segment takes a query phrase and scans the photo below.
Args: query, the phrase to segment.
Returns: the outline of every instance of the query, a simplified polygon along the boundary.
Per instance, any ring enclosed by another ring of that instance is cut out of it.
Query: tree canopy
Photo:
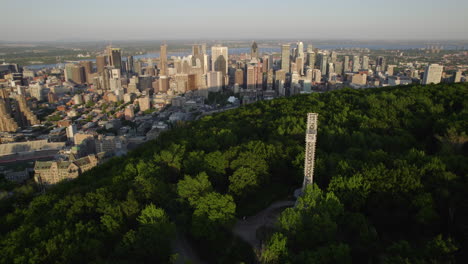
[[[468,139],[467,84],[442,84],[438,85],[394,87],[359,90],[346,89],[259,102],[183,124],[161,134],[157,139],[144,144],[124,157],[117,157],[83,174],[75,180],[59,183],[43,194],[35,194],[32,184],[19,187],[2,185],[9,194],[0,199],[0,263],[171,263],[174,253],[170,246],[180,231],[203,259],[209,263],[251,263],[255,261],[253,250],[230,231],[236,219],[255,213],[277,200],[292,199],[293,191],[302,184],[306,119],[307,112],[319,113],[319,120],[314,181],[294,207],[282,212],[275,227],[264,240],[260,259],[266,263],[462,263],[468,261]]]

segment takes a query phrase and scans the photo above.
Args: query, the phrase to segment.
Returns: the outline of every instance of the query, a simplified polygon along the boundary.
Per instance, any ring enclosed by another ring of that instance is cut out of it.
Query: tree
[[[187,175],[183,179],[178,182],[177,187],[177,191],[180,197],[184,198],[184,199],[188,200],[191,206],[196,206],[198,200],[206,194],[212,191],[212,186],[208,178],[208,175],[204,172],[199,174],[194,178]]]
[[[229,191],[237,196],[244,196],[255,189],[255,188],[259,186],[260,180],[256,174],[252,169],[248,168],[240,167],[229,177],[230,184],[229,187]]]
[[[262,251],[261,255],[261,259],[262,263],[284,263],[280,260],[284,260],[288,253],[287,246],[287,239],[283,234],[279,233],[274,233],[270,239],[269,240],[266,246]]]
[[[211,192],[199,199],[199,200],[196,204],[196,208],[193,214],[192,229],[192,233],[199,238],[206,238],[212,240],[216,238],[218,234],[217,232],[227,229],[231,227],[235,218],[235,214],[236,206],[233,199],[230,195],[222,195],[215,192]]]
[[[157,207],[152,204],[148,204],[141,212],[137,219],[139,224],[138,230],[129,230],[123,237],[113,256],[120,260],[126,259],[134,263],[168,263],[171,256],[171,240],[175,233],[174,225],[170,221],[163,209]]]

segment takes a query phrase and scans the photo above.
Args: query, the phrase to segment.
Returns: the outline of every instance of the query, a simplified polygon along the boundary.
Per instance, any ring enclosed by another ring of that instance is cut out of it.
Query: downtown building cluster
[[[44,188],[61,180],[72,179],[114,155],[122,155],[139,144],[155,138],[174,123],[192,120],[204,115],[234,108],[242,104],[305,93],[320,92],[346,87],[367,88],[418,83],[460,82],[466,80],[460,70],[451,75],[446,75],[442,65],[413,63],[403,66],[389,63],[384,56],[368,54],[359,50],[321,50],[309,43],[306,47],[302,42],[279,44],[279,53],[262,53],[259,44],[253,42],[248,53],[230,54],[228,46],[199,44],[192,45],[190,54],[183,56],[169,56],[167,43],[160,46],[159,58],[138,58],[131,54],[124,55],[123,49],[110,46],[96,56],[95,60],[70,62],[59,68],[34,71],[11,64],[0,64],[0,140],[6,147],[0,150],[0,163],[7,163],[39,159],[34,165],[35,179]],[[220,105],[205,104],[210,98],[210,94],[229,94],[229,103]],[[25,180],[24,175],[17,172],[5,172],[12,179]]]

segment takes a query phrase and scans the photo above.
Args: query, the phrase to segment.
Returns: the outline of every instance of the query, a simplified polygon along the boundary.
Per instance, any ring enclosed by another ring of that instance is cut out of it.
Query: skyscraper
[[[247,83],[246,88],[249,89],[255,89],[256,80],[255,75],[255,70],[254,66],[250,65],[247,68]]]
[[[290,45],[288,44],[283,44],[281,47],[281,69],[285,71],[286,73],[290,73]]]
[[[258,59],[258,46],[256,42],[254,41],[251,47],[251,57],[252,61],[254,59]]]
[[[203,54],[202,51],[202,46],[199,44],[195,44],[193,45],[192,46],[192,56],[197,57],[199,55]]]
[[[96,61],[97,73],[99,73],[99,74],[103,72],[106,65],[106,57],[101,55],[97,55],[99,56],[96,56]]]
[[[378,58],[377,56],[376,63],[376,71],[383,71],[385,68],[385,58],[381,56],[379,56]]]
[[[222,73],[218,71],[213,71],[215,72],[208,72],[207,77],[207,81],[208,91],[211,92],[217,92],[221,91],[222,87]]]
[[[337,60],[337,53],[334,51],[332,51],[330,57],[332,63],[335,63]]]
[[[304,58],[304,47],[303,42],[298,42],[297,47],[297,57]]]
[[[334,67],[334,63],[330,62],[328,64],[327,72],[327,76],[329,76],[333,73],[335,73]]]
[[[458,83],[461,82],[462,72],[461,70],[456,70],[458,71],[454,73],[452,77],[452,80],[450,80],[454,83]]]
[[[228,66],[228,49],[227,47],[217,46],[213,46],[212,48],[212,52],[211,56],[212,56],[211,60],[212,64],[212,71],[217,71],[221,72],[223,77],[227,74]]]
[[[73,74],[73,70],[74,64],[70,63],[67,63],[65,66],[64,73],[65,81],[71,81],[72,79]]]
[[[367,56],[363,56],[362,65],[362,69],[367,70],[369,69],[369,57]]]
[[[19,128],[17,123],[15,121],[11,116],[10,113],[11,113],[10,106],[11,106],[8,98],[0,98],[0,131],[5,132],[14,132]]]
[[[354,72],[358,72],[361,66],[360,67],[359,56],[355,55],[353,57],[353,66],[352,71]]]
[[[344,72],[348,72],[350,71],[349,64],[349,56],[345,56],[344,59],[343,70]]]
[[[295,61],[296,66],[298,74],[302,76],[303,74],[304,76],[304,57],[297,57]]]
[[[85,75],[86,77],[85,69],[83,66],[79,65],[74,65],[72,68],[72,76],[71,80],[75,83],[78,84],[82,84],[86,82],[86,80]]]
[[[204,44],[201,44],[201,48],[202,54],[207,54],[207,52],[206,43],[202,43]]]
[[[84,67],[84,72],[85,82],[87,83],[91,83],[91,80],[87,79],[90,78],[93,69],[92,62],[93,61],[82,61],[81,60],[80,65]]]
[[[320,63],[320,70],[322,74],[322,75],[326,75],[327,71],[327,58],[328,58],[326,54],[322,53],[319,53]]]
[[[441,82],[442,74],[443,70],[443,66],[442,66],[438,64],[431,64],[427,66],[425,70],[423,79],[422,84],[437,84]]]
[[[121,53],[121,49],[119,48],[113,48],[109,47],[108,51],[109,51],[109,65],[117,69],[121,69],[122,67]]]
[[[307,54],[307,66],[312,67],[310,68],[314,68],[316,62],[316,58],[315,58],[316,56],[314,52],[312,51],[308,51]]]
[[[26,127],[34,125],[40,124],[39,120],[36,116],[31,110],[28,105],[26,99],[23,95],[20,95],[16,96],[17,105],[16,114],[16,120],[19,126],[22,127]]]
[[[166,76],[167,74],[167,44],[162,44],[160,47],[160,66],[159,64],[160,74],[162,76]]]
[[[134,72],[134,61],[133,56],[128,56],[127,59],[127,72],[132,73]]]
[[[271,55],[264,55],[262,59],[262,66],[263,72],[268,72],[271,68],[271,66],[273,62]]]
[[[239,86],[243,87],[244,83],[244,71],[241,69],[237,69],[235,73],[235,79],[234,83],[239,85]]]

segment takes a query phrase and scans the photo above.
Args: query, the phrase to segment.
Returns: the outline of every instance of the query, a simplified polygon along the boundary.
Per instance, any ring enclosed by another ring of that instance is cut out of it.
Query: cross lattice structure
[[[302,192],[305,190],[306,186],[313,183],[314,166],[315,160],[315,152],[317,135],[318,121],[318,113],[308,113],[307,118],[306,141],[305,161],[304,168],[304,180],[302,188]]]

